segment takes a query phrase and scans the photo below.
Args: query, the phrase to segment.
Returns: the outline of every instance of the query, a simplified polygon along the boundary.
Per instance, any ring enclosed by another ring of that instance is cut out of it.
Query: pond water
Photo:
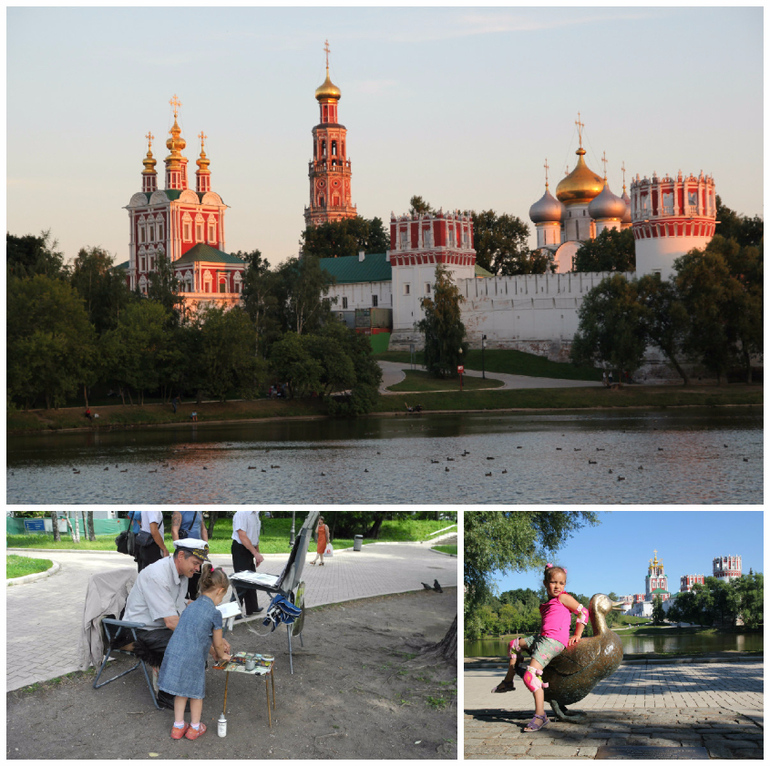
[[[761,651],[763,647],[763,636],[760,632],[744,634],[724,633],[697,633],[686,635],[667,635],[663,629],[658,635],[652,636],[624,635],[623,630],[617,634],[622,638],[624,654],[673,653],[696,654],[727,651]],[[464,657],[507,657],[510,637],[505,638],[486,638],[474,641],[464,640]]]
[[[7,443],[7,502],[13,504],[207,503],[380,504],[600,503],[763,503],[763,454],[762,407],[592,412],[421,414],[341,420],[292,420],[221,425],[185,424],[178,427],[9,437]]]

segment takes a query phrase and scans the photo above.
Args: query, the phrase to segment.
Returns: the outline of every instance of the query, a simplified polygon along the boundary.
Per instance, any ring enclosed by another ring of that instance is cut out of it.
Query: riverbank
[[[761,385],[732,384],[719,386],[626,386],[612,390],[595,387],[560,389],[491,390],[446,392],[401,392],[411,406],[420,405],[423,409],[421,416],[442,412],[592,410],[645,408],[763,406],[763,389]],[[8,435],[58,432],[119,430],[137,427],[170,427],[195,428],[197,424],[209,424],[327,417],[324,404],[320,399],[284,400],[260,399],[222,402],[182,403],[175,414],[170,404],[134,405],[113,405],[92,408],[92,414],[99,417],[87,421],[82,407],[8,412],[6,421]],[[406,415],[403,398],[380,396],[371,416]],[[197,423],[190,420],[193,412],[197,412]]]

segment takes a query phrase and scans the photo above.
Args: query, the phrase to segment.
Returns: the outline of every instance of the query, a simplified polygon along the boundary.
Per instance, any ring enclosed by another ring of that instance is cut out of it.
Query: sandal
[[[185,723],[183,727],[172,726],[171,739],[178,740],[184,737],[189,728],[189,724]]]
[[[188,740],[195,740],[201,736],[206,732],[207,728],[205,724],[201,723],[197,730],[190,725],[185,735]]]
[[[513,681],[507,682],[503,679],[497,686],[492,689],[492,693],[502,693],[512,691],[514,691],[514,686]]]
[[[527,726],[523,730],[530,732],[538,731],[546,726],[550,722],[546,714],[539,715],[535,714]],[[539,718],[540,722],[537,722]]]

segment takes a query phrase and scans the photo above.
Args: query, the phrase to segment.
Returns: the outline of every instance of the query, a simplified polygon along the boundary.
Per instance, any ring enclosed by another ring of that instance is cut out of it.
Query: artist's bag
[[[139,547],[148,547],[154,543],[154,539],[151,533],[143,530],[141,530],[136,536],[136,542]]]

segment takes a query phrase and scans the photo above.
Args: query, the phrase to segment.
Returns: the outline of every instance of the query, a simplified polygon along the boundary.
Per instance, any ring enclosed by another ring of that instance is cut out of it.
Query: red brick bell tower
[[[314,94],[320,106],[320,123],[313,128],[313,159],[309,162],[310,206],[305,208],[304,214],[306,227],[357,217],[357,211],[351,200],[351,164],[346,155],[346,128],[338,122],[338,104],[341,94],[339,88],[331,82],[329,75],[329,48],[327,39],[325,46],[326,58],[326,79]]]

